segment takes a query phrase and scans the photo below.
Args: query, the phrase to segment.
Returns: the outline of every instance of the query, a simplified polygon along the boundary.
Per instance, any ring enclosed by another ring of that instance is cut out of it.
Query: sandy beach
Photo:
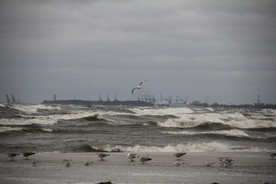
[[[97,157],[96,153],[38,153],[29,157],[26,161],[22,155],[17,156],[12,162],[5,153],[0,155],[0,182],[5,184],[24,183],[36,184],[57,183],[97,183],[110,181],[113,183],[193,183],[197,184],[202,183],[228,183],[259,184],[264,181],[276,183],[276,160],[272,160],[266,153],[260,152],[226,152],[195,152],[189,153],[177,161],[172,155],[172,153],[138,153],[143,156],[150,156],[152,160],[142,165],[137,159],[133,162],[129,161],[126,156],[127,153],[111,153],[103,162]],[[230,157],[235,160],[233,164],[230,168],[221,167],[218,157]],[[69,168],[62,164],[62,159],[69,159],[73,161]],[[211,167],[206,167],[204,162],[214,162],[215,164]],[[92,161],[92,165],[85,166],[83,161]],[[175,162],[181,163],[180,167],[175,166]],[[34,161],[39,161],[34,167],[32,163]]]

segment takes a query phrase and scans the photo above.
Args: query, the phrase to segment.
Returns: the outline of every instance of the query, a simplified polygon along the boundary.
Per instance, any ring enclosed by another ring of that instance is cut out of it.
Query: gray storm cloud
[[[131,88],[146,79],[150,80],[145,87],[149,92],[159,96],[162,92],[164,96],[175,95],[187,97],[192,100],[204,100],[205,98],[222,103],[252,103],[259,93],[265,103],[276,103],[276,91],[275,87],[276,75],[276,26],[275,1],[257,1],[252,0],[236,1],[167,1],[163,0],[105,1],[11,1],[0,1],[0,79],[1,85],[0,100],[5,102],[5,93],[12,93],[26,102],[40,102],[44,99],[50,99],[55,92],[61,100],[76,97],[82,99],[97,99],[99,92],[112,94],[116,91],[118,99],[137,99],[129,93]]]

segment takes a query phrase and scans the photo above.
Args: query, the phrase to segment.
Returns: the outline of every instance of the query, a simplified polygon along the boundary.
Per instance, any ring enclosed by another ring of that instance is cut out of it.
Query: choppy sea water
[[[16,104],[10,105],[0,104],[0,152],[3,153],[15,151],[19,152],[26,151],[51,152],[55,151],[66,152],[115,151],[154,152],[169,152],[184,151],[188,152],[215,151],[276,151],[276,110],[270,109],[221,109],[192,107],[172,108],[109,106],[103,106],[87,107],[71,105]]]

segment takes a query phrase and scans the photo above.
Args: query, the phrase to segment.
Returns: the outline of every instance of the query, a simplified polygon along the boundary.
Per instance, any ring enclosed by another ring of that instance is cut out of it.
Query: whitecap
[[[131,109],[132,111],[138,115],[142,116],[145,115],[160,115],[158,116],[170,115],[179,116],[185,114],[190,114],[195,112],[189,108],[185,107],[181,108],[146,108],[142,107],[144,108],[135,108]]]
[[[164,127],[193,127],[207,122],[220,123],[227,125],[232,127],[245,129],[250,128],[261,128],[276,127],[276,122],[274,121],[256,118],[248,118],[244,116],[239,112],[231,113],[233,112],[227,113],[229,112],[221,112],[219,113],[215,113],[193,114],[186,114],[176,119],[169,119],[163,122],[158,122],[158,125]]]
[[[53,129],[46,128],[42,128],[42,131],[49,132],[53,132]]]
[[[21,111],[27,114],[32,114],[37,113],[37,110],[40,109],[47,110],[51,110],[60,111],[61,109],[61,107],[56,105],[54,106],[50,105],[38,104],[12,104],[11,108]]]
[[[208,152],[212,151],[219,152],[224,152],[247,151],[258,152],[265,151],[269,151],[266,149],[261,149],[257,147],[248,147],[241,149],[235,149],[233,148],[229,145],[213,141],[213,142],[193,143],[182,144],[174,145],[168,145],[163,147],[151,146],[136,145],[132,147],[122,146],[111,146],[109,145],[103,146],[100,148],[96,148],[99,149],[105,150],[107,151],[120,150],[124,152]]]
[[[4,127],[0,127],[0,132],[4,132],[13,131],[20,131],[23,129],[19,127],[8,127],[2,126]]]
[[[232,130],[227,130],[211,131],[200,132],[190,131],[165,131],[162,133],[177,135],[177,134],[184,135],[198,135],[211,134],[222,135],[238,137],[249,137],[249,135],[243,131],[241,130],[234,129]]]

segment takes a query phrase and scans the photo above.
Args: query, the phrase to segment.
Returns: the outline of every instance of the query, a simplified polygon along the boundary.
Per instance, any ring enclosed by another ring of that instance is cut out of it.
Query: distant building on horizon
[[[6,95],[7,103],[10,103],[11,101],[7,93]]]

